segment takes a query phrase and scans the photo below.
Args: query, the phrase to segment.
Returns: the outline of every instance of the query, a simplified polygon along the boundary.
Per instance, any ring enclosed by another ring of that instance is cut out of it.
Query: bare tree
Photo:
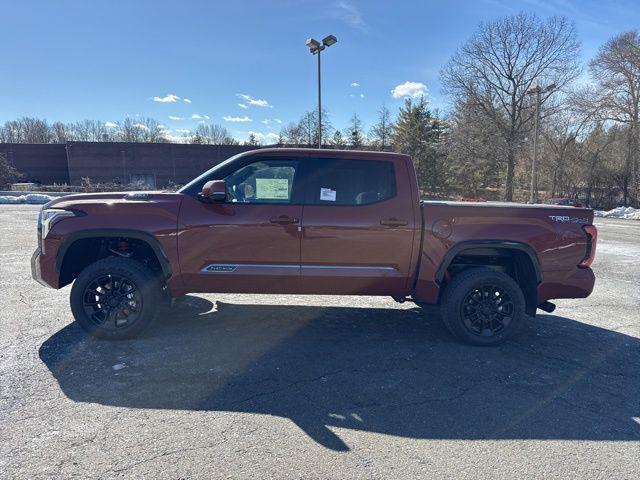
[[[377,122],[372,127],[370,133],[371,141],[374,146],[380,150],[388,150],[391,145],[391,140],[393,132],[393,123],[389,109],[384,104],[378,111],[378,115]]]
[[[117,131],[109,127],[102,121],[86,119],[66,125],[67,132],[66,139],[74,141],[95,142],[110,141],[114,141],[114,135]]]
[[[145,117],[133,119],[128,117],[123,121],[118,123],[115,129],[115,140],[125,142],[136,142],[159,143],[164,143],[168,141],[166,138],[166,128],[160,124],[157,120]]]
[[[637,31],[631,31],[620,34],[608,41],[600,50],[597,56],[590,62],[590,72],[596,83],[596,103],[603,118],[626,126],[627,143],[625,156],[623,186],[623,200],[626,206],[630,198],[630,185],[635,177],[639,183],[639,145],[638,138],[640,130],[640,37]]]
[[[440,74],[446,91],[455,98],[469,103],[484,112],[488,121],[492,122],[504,138],[507,148],[504,198],[509,201],[513,200],[514,174],[520,146],[534,112],[526,107],[527,91],[536,84],[554,85],[561,90],[577,77],[580,71],[578,60],[579,46],[574,26],[565,17],[552,17],[543,21],[533,14],[521,13],[480,24],[478,31],[454,54]],[[542,105],[547,101],[552,92],[544,92],[541,99]]]
[[[280,135],[282,139],[281,143],[293,145],[299,145],[304,143],[304,135],[300,127],[299,123],[290,122],[287,126],[282,129]]]
[[[32,117],[22,117],[20,119],[6,122],[2,128],[2,132],[1,137],[3,142],[10,143],[51,143],[53,140],[53,135],[50,126],[46,120]]]
[[[239,143],[226,128],[217,124],[199,124],[190,139],[190,143],[197,144],[235,145]]]
[[[346,137],[348,145],[353,148],[356,149],[360,148],[365,145],[367,139],[364,133],[364,126],[362,121],[358,115],[354,113],[351,118],[349,122],[349,126],[345,129],[344,136]]]
[[[346,146],[346,141],[340,130],[336,129],[331,139],[331,145],[336,148],[340,149],[344,149]]]

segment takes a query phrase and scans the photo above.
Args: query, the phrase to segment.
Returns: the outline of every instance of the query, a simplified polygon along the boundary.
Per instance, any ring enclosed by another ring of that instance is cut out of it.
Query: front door
[[[303,232],[301,258],[302,285],[304,293],[406,295],[410,287],[412,254],[420,222],[411,191],[407,188],[409,171],[402,158],[385,160],[320,159],[310,162],[305,188],[306,196],[302,228]]]
[[[192,292],[285,293],[297,292],[300,284],[300,224],[302,217],[302,201],[297,201],[296,181],[298,177],[299,161],[269,158],[258,160],[242,167],[226,177],[227,198],[225,202],[215,203],[205,203],[191,197],[186,197],[181,209],[178,243],[181,271],[185,289]]]

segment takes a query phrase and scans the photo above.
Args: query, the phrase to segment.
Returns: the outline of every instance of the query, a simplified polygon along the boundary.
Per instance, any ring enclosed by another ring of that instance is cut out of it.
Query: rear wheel
[[[121,339],[130,338],[138,334],[152,322],[162,298],[162,293],[159,282],[152,272],[139,262],[130,259],[111,257],[97,261],[85,268],[78,276],[73,285],[70,298],[71,308],[75,319],[82,328],[95,337],[110,339]]]
[[[441,304],[442,317],[446,326],[455,337],[467,343],[489,346],[501,344],[518,331],[525,322],[525,298],[519,286],[509,275],[487,268],[472,268],[455,276],[450,284],[445,289]]]

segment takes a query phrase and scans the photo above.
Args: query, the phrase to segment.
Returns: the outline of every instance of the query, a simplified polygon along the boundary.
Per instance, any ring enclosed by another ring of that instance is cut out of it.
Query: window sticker
[[[266,179],[256,178],[256,199],[264,199],[289,200],[289,179]]]
[[[324,188],[323,186],[320,190],[320,200],[323,201],[330,201],[335,202],[336,200],[336,191],[329,188]]]

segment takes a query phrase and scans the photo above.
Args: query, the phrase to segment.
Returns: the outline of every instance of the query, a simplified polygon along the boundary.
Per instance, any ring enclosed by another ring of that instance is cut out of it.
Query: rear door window
[[[330,205],[353,206],[366,205],[390,199],[396,195],[396,185],[394,163],[389,161],[365,160],[325,160],[319,159],[310,162],[307,178],[305,183],[306,203],[316,205]]]

